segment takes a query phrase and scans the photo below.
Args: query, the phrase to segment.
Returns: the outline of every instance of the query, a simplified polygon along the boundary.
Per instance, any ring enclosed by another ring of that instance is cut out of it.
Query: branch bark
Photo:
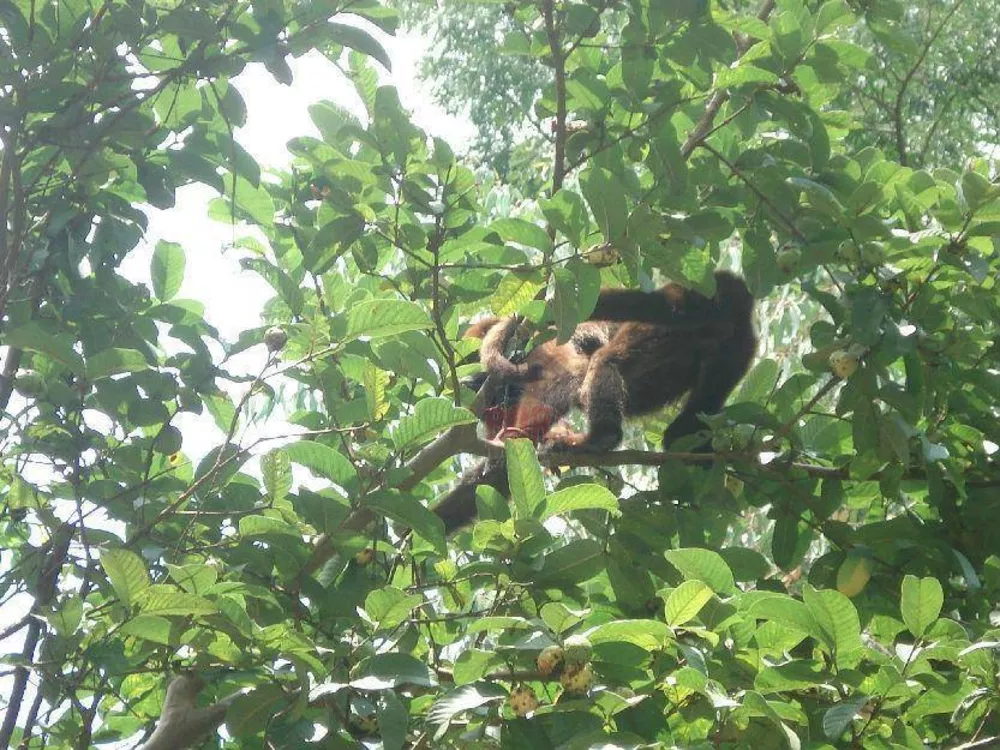
[[[159,722],[155,730],[146,743],[141,746],[141,750],[179,750],[193,746],[195,742],[220,726],[225,718],[228,707],[239,694],[231,695],[210,706],[201,708],[197,707],[197,698],[204,685],[204,681],[195,674],[185,673],[174,678],[169,684]]]

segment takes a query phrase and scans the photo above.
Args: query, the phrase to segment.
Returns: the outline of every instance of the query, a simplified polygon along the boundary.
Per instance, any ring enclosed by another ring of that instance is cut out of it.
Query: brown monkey
[[[510,437],[527,437],[554,450],[613,450],[622,440],[624,417],[650,413],[689,394],[684,407],[664,433],[664,448],[700,430],[699,413],[717,413],[747,370],[754,355],[757,342],[752,323],[753,299],[743,279],[721,270],[715,274],[717,292],[711,298],[671,282],[653,293],[630,290],[602,290],[590,319],[579,326],[566,344],[549,341],[533,349],[521,363],[514,363],[503,353],[518,324],[515,318],[489,319],[473,325],[465,335],[484,339],[479,354],[484,373],[496,375],[501,383],[490,396],[484,415],[487,439],[496,443]],[[475,485],[486,483],[507,494],[506,469],[501,459],[482,462],[436,509],[450,530],[473,518]],[[589,432],[577,435],[558,422],[575,406],[581,406],[589,419]],[[708,450],[707,440],[691,446],[694,450]]]
[[[502,406],[504,423],[491,439],[499,441],[507,437],[524,436],[550,444],[554,450],[609,450],[621,443],[623,418],[653,412],[690,393],[685,406],[664,434],[664,447],[701,429],[698,413],[718,413],[729,394],[747,371],[757,345],[752,323],[753,299],[743,279],[722,270],[715,275],[717,290],[712,299],[672,282],[653,294],[631,290],[603,290],[589,320],[579,326],[566,344],[549,341],[533,349],[521,364],[512,363],[503,353],[518,323],[512,318],[482,322],[469,333],[483,336],[480,357],[484,372],[497,374],[507,391],[516,391]],[[575,406],[583,408],[589,420],[589,432],[581,435],[552,427]]]

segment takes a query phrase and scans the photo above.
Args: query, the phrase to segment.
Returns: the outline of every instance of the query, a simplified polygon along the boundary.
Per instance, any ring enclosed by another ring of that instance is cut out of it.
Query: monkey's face
[[[559,416],[553,409],[533,394],[531,383],[513,382],[505,382],[498,385],[487,399],[488,406],[484,409],[483,418],[487,442],[496,445],[502,445],[503,441],[510,438],[529,438],[536,444],[542,441]]]

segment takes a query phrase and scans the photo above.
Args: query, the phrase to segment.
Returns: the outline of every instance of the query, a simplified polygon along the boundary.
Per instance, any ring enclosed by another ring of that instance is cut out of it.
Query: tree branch
[[[904,131],[903,114],[904,99],[908,87],[914,76],[922,65],[931,48],[957,10],[963,5],[964,0],[956,0],[929,38],[914,63],[903,77],[893,106],[893,118],[898,156],[901,165],[908,166],[908,148]]]
[[[174,678],[169,684],[159,722],[155,730],[146,743],[141,746],[141,750],[177,750],[195,745],[195,741],[217,728],[224,721],[228,707],[240,693],[233,694],[207,707],[197,708],[197,697],[204,685],[204,681],[195,674],[185,673]]]
[[[713,122],[724,103],[728,100],[730,95],[727,90],[721,89],[714,92],[709,100],[701,117],[682,145],[680,151],[682,159],[686,161],[699,145],[703,143],[713,129]],[[774,9],[777,0],[764,0],[757,14],[758,19],[766,21]],[[752,44],[752,40],[748,38],[738,38],[737,43],[737,58],[742,57]]]

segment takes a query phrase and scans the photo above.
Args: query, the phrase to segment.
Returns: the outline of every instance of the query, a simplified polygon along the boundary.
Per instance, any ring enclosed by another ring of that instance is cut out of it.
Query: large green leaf
[[[311,470],[315,475],[326,478],[344,487],[351,487],[357,480],[357,474],[351,462],[341,453],[323,444],[308,440],[301,440],[288,445],[283,448],[291,462],[299,464]]]
[[[665,554],[668,561],[676,568],[689,580],[699,580],[707,584],[714,591],[719,594],[730,594],[735,592],[736,588],[732,573],[723,558],[717,553],[711,550],[696,548],[687,548],[683,549],[668,550]]]
[[[614,495],[604,487],[596,484],[579,484],[556,492],[547,496],[537,509],[539,519],[543,521],[551,517],[578,510],[591,509],[598,509],[607,511],[614,515],[619,515],[618,500]]]
[[[116,593],[124,605],[131,606],[143,590],[149,587],[151,582],[146,565],[142,558],[129,550],[118,548],[106,550],[101,556],[101,562]]]
[[[477,419],[469,410],[456,406],[450,401],[444,398],[420,399],[416,404],[413,414],[403,417],[391,436],[398,451],[423,443],[447,429],[458,425],[474,423]]]
[[[183,281],[186,259],[184,251],[181,245],[161,240],[156,244],[151,263],[151,276],[154,293],[159,300],[166,302],[173,298],[179,291]]]
[[[354,306],[348,313],[346,340],[363,337],[374,338],[396,335],[406,331],[425,330],[433,327],[433,323],[426,311],[421,306],[408,301],[393,299],[377,299],[362,302]]]
[[[943,591],[940,583],[937,579],[930,577],[919,578],[912,575],[906,575],[903,581],[900,607],[904,623],[909,631],[917,638],[923,637],[927,630],[939,617],[943,603]]]
[[[14,348],[38,352],[67,368],[76,375],[84,375],[86,369],[83,358],[75,351],[72,340],[69,336],[49,334],[39,323],[31,322],[5,333],[0,341],[4,345]]]

